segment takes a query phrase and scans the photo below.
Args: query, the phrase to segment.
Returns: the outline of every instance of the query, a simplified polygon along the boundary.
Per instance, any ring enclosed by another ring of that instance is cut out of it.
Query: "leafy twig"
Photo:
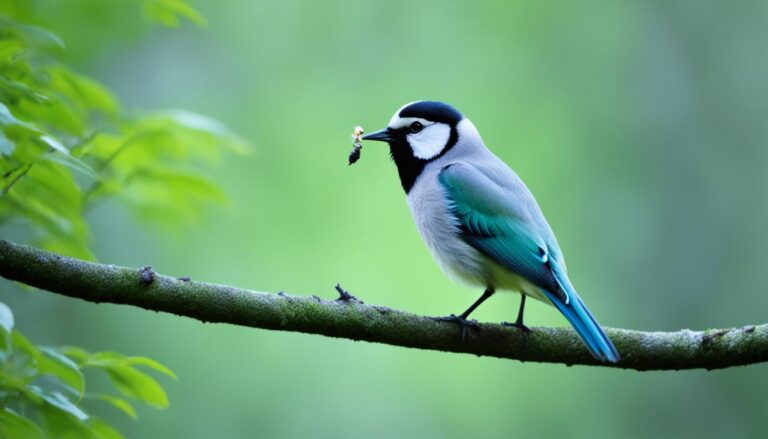
[[[0,193],[0,197],[4,197],[15,184],[23,177],[29,172],[34,163],[31,163],[24,166],[22,170],[10,181],[9,181],[7,185],[3,187],[2,191]]]

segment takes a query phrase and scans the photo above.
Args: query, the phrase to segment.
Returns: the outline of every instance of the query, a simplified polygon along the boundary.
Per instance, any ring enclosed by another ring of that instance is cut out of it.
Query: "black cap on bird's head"
[[[365,140],[383,141],[389,144],[392,157],[397,166],[403,188],[408,193],[426,164],[440,157],[453,147],[458,139],[457,125],[464,119],[461,113],[453,107],[445,103],[433,101],[417,101],[401,107],[392,117],[386,128],[361,137]]]
[[[418,101],[407,105],[399,110],[399,116],[404,118],[408,117],[423,118],[431,121],[443,123],[451,125],[456,125],[461,121],[463,117],[461,113],[453,107],[445,103],[434,101]]]
[[[409,129],[414,122],[423,123],[412,119],[422,119],[430,122],[441,123],[455,127],[463,118],[462,114],[452,106],[438,101],[417,101],[412,103],[407,104],[399,109],[393,116],[386,128],[363,136],[363,140],[373,140],[389,142],[396,135],[395,131]],[[418,131],[418,124],[416,128]]]

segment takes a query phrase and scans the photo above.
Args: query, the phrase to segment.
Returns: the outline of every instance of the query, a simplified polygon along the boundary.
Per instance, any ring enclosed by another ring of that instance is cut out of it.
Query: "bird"
[[[531,192],[518,175],[486,146],[474,124],[453,106],[437,101],[416,101],[400,107],[391,118],[386,128],[365,135],[362,139],[387,143],[416,226],[436,262],[448,276],[460,283],[484,289],[482,295],[461,314],[440,318],[461,323],[463,332],[474,323],[467,319],[474,310],[498,291],[513,291],[521,295],[516,322],[507,324],[528,332],[524,322],[525,301],[528,296],[555,307],[573,327],[589,351],[598,361],[614,363],[621,359],[618,351],[575,290],[567,275],[564,257],[553,232]]]

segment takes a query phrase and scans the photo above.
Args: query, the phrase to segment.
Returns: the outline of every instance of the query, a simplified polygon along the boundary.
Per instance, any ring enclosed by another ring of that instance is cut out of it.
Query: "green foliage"
[[[0,411],[0,437],[21,438],[72,436],[86,438],[110,438],[121,437],[120,433],[101,419],[88,413],[96,405],[105,403],[132,418],[138,418],[133,403],[142,403],[157,408],[168,407],[168,400],[165,392],[158,382],[140,368],[153,370],[175,378],[174,374],[168,368],[156,361],[145,357],[132,357],[112,352],[90,353],[82,349],[73,347],[54,348],[36,346],[15,329],[12,312],[5,304],[0,303],[0,399],[2,407]],[[105,373],[117,392],[107,394],[86,392],[86,376],[91,371]]]
[[[207,23],[204,17],[197,11],[182,0],[144,0],[144,10],[146,15],[150,18],[170,27],[174,27],[178,26],[182,19],[185,18],[194,23],[200,26],[205,26]]]
[[[204,205],[226,201],[223,193],[210,181],[201,175],[201,167],[217,160],[223,148],[243,154],[246,149],[245,143],[218,122],[203,116],[177,110],[134,114],[125,112],[116,98],[98,82],[74,72],[55,59],[64,48],[64,42],[47,30],[0,16],[0,223],[12,220],[20,222],[32,232],[38,246],[72,256],[93,259],[88,247],[90,235],[84,215],[93,204],[106,197],[113,197],[122,202],[142,219],[168,225],[192,222],[198,218]],[[205,22],[195,10],[181,0],[145,0],[143,4],[147,15],[167,25],[177,25],[182,17],[201,25]]]
[[[0,4],[7,16],[0,15],[0,224],[11,221],[28,230],[39,246],[70,256],[93,259],[89,249],[90,231],[84,215],[93,204],[111,196],[130,208],[141,219],[171,226],[196,220],[206,204],[225,202],[225,196],[213,182],[201,175],[202,167],[218,160],[223,149],[245,154],[247,145],[218,121],[180,110],[131,113],[124,111],[117,99],[101,84],[75,72],[56,59],[66,45],[58,36],[40,27],[24,24],[17,20],[26,6]],[[157,361],[144,357],[131,357],[113,352],[90,353],[77,347],[54,348],[36,346],[15,329],[12,311],[0,302],[0,437],[71,437],[118,438],[122,435],[105,421],[90,414],[92,405],[108,405],[134,419],[138,417],[134,402],[161,409],[170,404],[164,388],[144,370],[152,370],[176,378],[172,371]],[[177,26],[182,18],[203,26],[205,19],[182,0],[141,0],[146,16],[165,25]],[[116,391],[109,393],[93,393],[85,389],[88,370],[103,372]]]

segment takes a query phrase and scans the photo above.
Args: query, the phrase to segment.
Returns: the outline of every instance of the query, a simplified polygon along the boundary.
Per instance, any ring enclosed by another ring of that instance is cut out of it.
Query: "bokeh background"
[[[766,322],[768,304],[765,283],[768,211],[768,4],[764,1],[539,2],[343,1],[192,1],[210,22],[207,28],[188,26],[173,31],[146,23],[133,2],[92,0],[42,1],[33,19],[60,34],[67,43],[66,61],[108,85],[131,109],[185,108],[218,118],[255,145],[249,157],[229,156],[217,165],[214,177],[231,197],[228,206],[210,209],[203,222],[174,230],[138,222],[118,204],[103,204],[90,213],[94,251],[101,261],[132,266],[151,265],[161,272],[256,289],[333,297],[337,281],[365,301],[429,315],[444,315],[464,309],[480,292],[452,284],[437,268],[418,236],[386,148],[370,143],[356,166],[346,166],[352,126],[381,129],[398,106],[417,99],[438,99],[454,104],[474,121],[490,147],[526,180],[556,231],[575,284],[603,325],[646,330],[698,329]],[[592,437],[761,437],[768,427],[766,365],[712,372],[637,372],[512,362],[204,323],[115,305],[95,305],[42,292],[24,292],[2,283],[2,299],[14,309],[20,329],[36,342],[146,355],[164,362],[181,378],[166,382],[172,404],[166,412],[141,408],[137,423],[113,411],[107,414],[130,437]],[[514,319],[518,296],[499,294],[474,315],[485,322]],[[537,303],[528,308],[527,323],[534,325],[566,325],[556,311]]]

